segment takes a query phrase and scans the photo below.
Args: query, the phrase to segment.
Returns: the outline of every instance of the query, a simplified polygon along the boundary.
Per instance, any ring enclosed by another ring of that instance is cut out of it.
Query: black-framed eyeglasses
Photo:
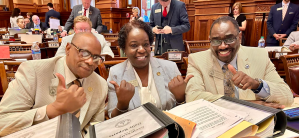
[[[212,39],[210,40],[211,46],[218,46],[222,44],[222,42],[223,42],[228,45],[229,44],[230,44],[234,43],[237,39],[238,36],[232,36],[234,37],[230,37],[222,40],[220,39]]]
[[[100,62],[98,61],[104,62],[104,58],[101,57],[103,56],[95,55],[91,54],[91,52],[87,50],[83,49],[81,49],[77,46],[75,44],[71,43],[71,45],[72,45],[78,50],[79,54],[79,56],[81,56],[84,60],[85,58],[85,60],[90,58],[91,56],[93,60],[93,62]]]

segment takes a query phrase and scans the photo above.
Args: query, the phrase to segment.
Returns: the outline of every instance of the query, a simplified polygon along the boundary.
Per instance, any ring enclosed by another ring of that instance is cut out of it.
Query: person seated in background
[[[185,88],[188,81],[192,76],[187,76],[185,80],[182,77],[176,63],[169,61],[151,57],[151,45],[154,41],[154,37],[150,26],[144,22],[139,20],[135,20],[123,26],[119,33],[119,37],[118,41],[119,45],[127,56],[127,60],[110,68],[109,76],[107,80],[108,84],[108,113],[109,117],[114,117],[126,112],[134,109],[148,102],[150,102],[158,108],[164,110],[168,110],[179,104],[184,103],[185,99]]]
[[[132,10],[132,15],[130,17],[130,22],[134,20],[139,20],[143,21],[143,17],[140,16],[140,11],[138,7],[133,7]]]
[[[37,15],[33,15],[32,17],[32,21],[34,22],[31,22],[26,25],[26,29],[33,29],[31,28],[36,29],[38,29],[42,31],[48,30],[47,29],[46,24],[42,22],[40,22],[40,20],[38,16]]]
[[[21,16],[21,12],[19,8],[14,8],[14,9],[10,18],[10,19],[11,28],[18,28],[17,21],[18,18],[23,18],[25,17]]]
[[[24,24],[25,28],[26,26],[30,21],[30,19],[29,18],[25,18],[24,20]]]
[[[22,18],[18,18],[17,21],[18,29],[24,29],[25,28],[24,19]]]
[[[293,50],[299,49],[299,31],[293,31],[289,36],[285,42],[283,46],[288,46],[290,50],[295,51]]]
[[[46,31],[48,35],[53,35],[54,31],[56,31],[56,33],[61,33],[63,31],[64,27],[65,26],[58,26],[58,29],[56,29],[48,28],[47,31]],[[50,19],[57,19],[58,21],[58,19],[54,17],[50,17],[49,20],[49,24],[48,22],[49,25],[51,20]]]
[[[229,16],[233,18],[237,21],[239,26],[239,30],[240,30],[242,34],[242,38],[241,43],[243,45],[245,45],[245,33],[247,21],[246,20],[246,16],[242,14],[240,14],[242,11],[242,6],[240,2],[236,2],[233,6],[232,8],[233,12],[233,13],[229,15]]]
[[[92,24],[88,17],[84,16],[77,16],[74,20],[74,29],[76,35],[76,33],[85,32],[91,32],[92,28]],[[98,40],[101,44],[102,48],[102,53],[100,54],[107,54],[113,57],[114,57],[114,53],[112,51],[110,47],[111,43],[110,43],[107,41],[105,39],[103,35],[93,32],[92,33]],[[66,46],[68,42],[71,42],[74,36],[74,34],[67,36],[62,38],[62,42],[55,55],[56,56],[63,56],[66,54],[65,51]]]
[[[100,55],[101,53],[101,44],[93,34],[87,32],[85,33],[76,33],[71,43],[68,43],[66,47],[66,56],[60,57],[54,57],[49,59],[35,60],[24,62],[20,65],[15,75],[15,80],[11,81],[0,103],[0,136],[4,136],[31,126],[48,120],[60,115],[67,113],[73,113],[79,118],[81,126],[80,129],[83,136],[88,132],[90,123],[95,122],[104,121],[105,100],[107,96],[108,87],[107,83],[104,79],[94,72],[94,70],[98,65],[98,63],[103,61]]]
[[[145,10],[143,9],[141,9],[141,15],[143,18],[144,23],[145,22],[149,22],[149,18],[148,17],[145,13]]]
[[[25,15],[27,15],[27,18],[31,21],[29,22],[33,22],[32,19],[33,14],[30,12],[29,12]]]
[[[189,102],[200,99],[204,99],[208,101],[213,101],[223,96],[223,95],[244,100],[248,100],[255,103],[273,107],[274,108],[284,108],[285,106],[289,106],[294,102],[292,93],[289,87],[278,74],[273,64],[270,60],[266,49],[250,47],[245,47],[240,45],[241,34],[239,31],[239,27],[237,21],[227,16],[223,16],[214,21],[211,26],[209,40],[210,38],[211,45],[210,49],[206,51],[190,54],[188,58],[188,64],[187,75],[194,75],[194,77],[190,79],[186,89],[186,101]]]

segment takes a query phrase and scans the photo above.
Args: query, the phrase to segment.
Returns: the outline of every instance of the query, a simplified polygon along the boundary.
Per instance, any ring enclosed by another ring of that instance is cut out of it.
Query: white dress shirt
[[[89,17],[89,9],[90,9],[89,7],[86,11],[86,17],[90,18]],[[84,6],[82,4],[82,15],[84,15]]]

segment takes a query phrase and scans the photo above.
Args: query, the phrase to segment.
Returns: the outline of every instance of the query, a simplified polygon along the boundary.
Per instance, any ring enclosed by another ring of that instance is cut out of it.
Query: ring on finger
[[[240,83],[239,86],[242,87],[243,87],[243,84]]]

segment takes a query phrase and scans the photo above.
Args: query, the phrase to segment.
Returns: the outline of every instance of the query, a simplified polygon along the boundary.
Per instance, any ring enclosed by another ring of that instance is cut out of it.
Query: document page
[[[50,19],[49,23],[50,21],[50,28],[53,29],[58,29],[58,28],[60,25],[60,20],[56,19]]]
[[[161,128],[162,126],[161,122],[159,122],[142,106],[140,106],[140,107],[124,114],[94,125],[95,129],[96,137],[99,138],[135,138],[143,136],[151,132]]]
[[[213,102],[213,104],[214,104],[224,108],[232,110],[245,112],[248,115],[244,120],[253,124],[256,124],[266,118],[272,115],[271,114],[271,113],[248,106],[240,104],[230,101],[223,99],[219,99]]]
[[[1,138],[55,138],[56,136],[57,127],[59,120],[60,116],[59,116],[45,122],[43,122],[25,129],[19,131],[4,137]]]
[[[194,133],[192,137],[209,138],[215,138],[219,136],[242,121],[243,121],[243,117],[240,115],[231,111],[204,100],[198,100],[182,105],[178,106],[168,111],[169,112],[180,117],[187,119],[196,123],[196,128]]]

